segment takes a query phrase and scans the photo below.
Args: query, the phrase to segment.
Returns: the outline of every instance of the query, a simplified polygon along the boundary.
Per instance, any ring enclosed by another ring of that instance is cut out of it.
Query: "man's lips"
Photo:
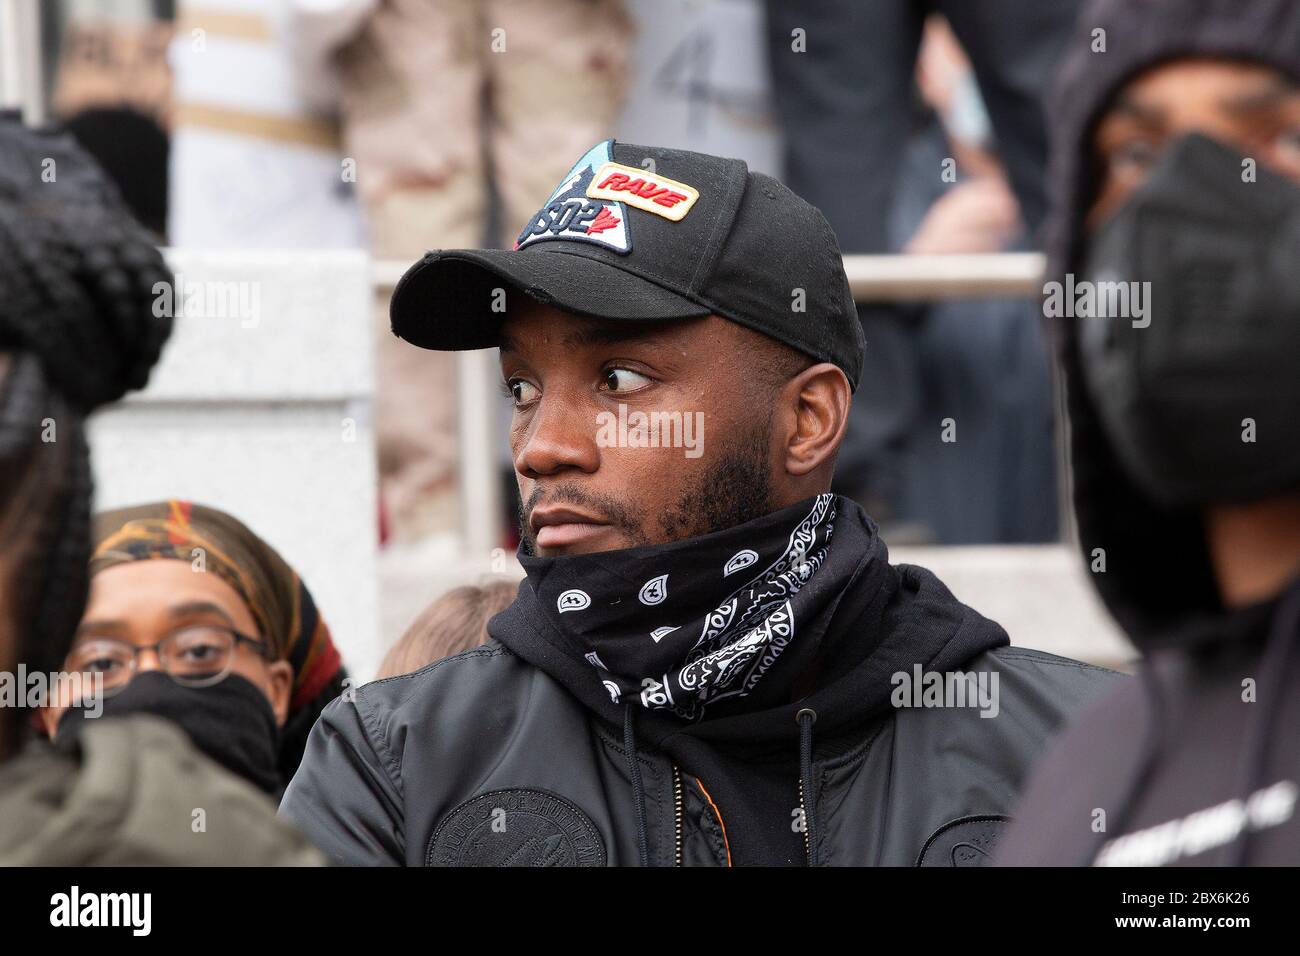
[[[538,547],[551,548],[570,546],[600,533],[608,527],[608,523],[584,512],[565,507],[535,508],[528,519]]]

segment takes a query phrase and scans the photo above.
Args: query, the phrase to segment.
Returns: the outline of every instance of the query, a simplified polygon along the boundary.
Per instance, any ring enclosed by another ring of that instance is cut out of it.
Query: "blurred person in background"
[[[202,752],[277,798],[299,765],[308,733],[323,707],[342,692],[347,676],[329,632],[304,582],[275,550],[234,517],[216,509],[185,501],[171,500],[105,512],[96,517],[89,598],[64,670],[101,674],[111,695],[102,702],[104,716],[151,713],[178,724]],[[51,738],[75,734],[86,721],[83,709],[64,705],[45,709],[41,715]]]
[[[168,170],[172,113],[172,73],[166,56],[172,37],[174,3],[169,0],[54,0],[41,4],[42,34],[46,41],[46,68],[51,80],[50,111],[116,185],[133,216],[161,239],[167,235]]]
[[[70,648],[86,602],[91,536],[91,475],[84,420],[92,411],[144,386],[171,329],[171,319],[154,315],[155,286],[173,280],[148,233],[131,219],[116,191],[67,135],[27,130],[10,114],[0,114],[0,672],[54,673]],[[116,721],[91,720],[76,739],[57,746],[23,736],[29,708],[50,703],[23,699],[22,706],[0,706],[0,865],[317,864],[321,858],[300,835],[277,819],[265,795],[200,754],[175,727],[149,716]]]
[[[912,427],[897,437],[897,465],[901,481],[890,503],[892,540],[952,544],[1047,542],[1057,540],[1059,503],[1056,475],[1058,454],[1054,437],[1055,412],[1048,350],[1035,300],[982,298],[896,304],[913,365],[895,400],[912,410]],[[934,14],[926,20],[917,65],[918,88],[912,132],[904,152],[896,197],[888,218],[891,245],[906,254],[931,255],[997,253],[1025,246],[1017,201],[999,157],[972,67],[946,20]],[[934,174],[951,155],[961,176],[950,184]],[[955,431],[946,441],[942,426],[950,419]]]
[[[356,193],[354,164],[346,163],[336,105],[331,101],[327,75],[305,72],[296,55],[295,0],[180,0],[176,5],[174,38],[166,54],[172,71],[171,134],[168,233],[171,244],[185,249],[362,249],[365,243],[362,216]]]
[[[513,602],[519,584],[512,580],[496,580],[483,584],[457,587],[438,598],[423,611],[387,653],[376,675],[377,679],[415,672],[428,664],[478,647],[490,640],[486,622]]]
[[[356,162],[356,185],[364,205],[372,256],[409,262],[423,254],[432,240],[442,247],[496,245],[513,239],[500,224],[522,222],[567,168],[573,155],[610,132],[623,97],[632,27],[621,0],[294,0],[300,63],[315,65],[317,75],[328,75],[338,90],[345,155]],[[379,448],[380,486],[387,527],[394,540],[413,540],[455,525],[455,364],[451,355],[423,361],[388,334],[387,294],[381,294],[374,309],[379,342],[375,422]]]
[[[1068,49],[1053,111],[1055,206],[1049,279],[1078,289],[1077,312],[1055,309],[1070,412],[1074,497],[1081,549],[1102,599],[1146,657],[1140,679],[1118,686],[1068,728],[1033,780],[1000,855],[1001,863],[1036,865],[1297,865],[1300,856],[1300,465],[1300,5],[1291,0],[1106,0],[1088,5]],[[1085,293],[1102,300],[1101,282],[1128,287],[1129,309],[1085,305]]]
[[[845,254],[999,252],[1014,244],[1031,246],[1045,209],[1046,136],[1041,98],[1079,0],[813,0],[804,4],[768,0],[768,50],[775,101],[785,135],[785,183],[827,213]],[[900,542],[1042,541],[1056,535],[1055,470],[1047,357],[1034,314],[1011,302],[929,306],[862,304],[859,311],[869,345],[862,391],[856,396],[835,490],[859,498]],[[916,126],[917,79],[921,93],[937,112],[940,124]],[[942,420],[952,418],[957,424],[957,441],[942,442]]]

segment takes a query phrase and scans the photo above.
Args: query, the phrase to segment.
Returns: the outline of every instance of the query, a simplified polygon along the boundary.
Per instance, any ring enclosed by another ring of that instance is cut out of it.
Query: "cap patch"
[[[653,213],[675,222],[685,217],[699,197],[699,191],[684,183],[657,175],[646,175],[648,171],[607,161],[597,172],[586,193],[587,197],[621,201],[642,210]]]
[[[612,140],[607,140],[593,147],[576,163],[545,205],[522,230],[514,246],[516,250],[547,239],[592,242],[622,253],[631,252],[631,238],[627,220],[627,210],[623,202],[606,198],[589,198],[589,191],[595,178],[597,167],[610,166]]]

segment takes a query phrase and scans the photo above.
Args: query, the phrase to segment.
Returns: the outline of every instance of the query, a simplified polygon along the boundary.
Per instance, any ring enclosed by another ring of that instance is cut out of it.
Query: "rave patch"
[[[616,200],[676,222],[684,218],[699,197],[699,192],[687,184],[665,177],[649,174],[644,170],[611,162],[605,164],[596,172],[592,183],[586,191],[589,198]]]
[[[576,163],[545,205],[524,227],[514,245],[516,251],[540,241],[559,240],[589,242],[606,247],[623,254],[629,253],[632,247],[626,206],[623,202],[606,198],[592,198],[587,194],[595,182],[597,169],[611,163],[613,140],[607,140],[593,147]]]

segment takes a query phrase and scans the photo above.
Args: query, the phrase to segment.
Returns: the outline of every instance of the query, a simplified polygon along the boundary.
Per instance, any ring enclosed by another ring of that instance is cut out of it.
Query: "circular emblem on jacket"
[[[1008,821],[1008,817],[1001,814],[982,814],[962,817],[944,824],[928,838],[918,857],[916,865],[923,867],[950,867],[985,866],[991,864],[996,843]]]
[[[426,857],[426,866],[566,866],[601,867],[606,863],[605,850],[595,826],[584,812],[564,798],[546,791],[531,789],[503,789],[478,795],[459,805],[442,819],[431,838]]]

